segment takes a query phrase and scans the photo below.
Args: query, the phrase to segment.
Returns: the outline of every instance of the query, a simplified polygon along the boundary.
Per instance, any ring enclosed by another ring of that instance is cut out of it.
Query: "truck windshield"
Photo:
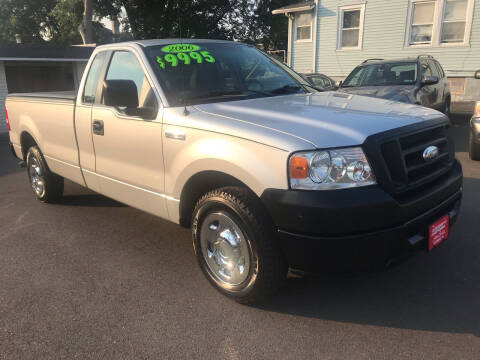
[[[171,107],[176,106],[191,105],[212,102],[239,100],[257,97],[265,97],[312,91],[316,91],[299,75],[278,61],[251,46],[232,43],[197,43],[193,41],[188,43],[174,43],[166,45],[148,47],[145,51]]]
[[[366,65],[355,68],[352,72],[346,79],[341,87],[379,86],[392,85],[406,85],[415,84],[417,77],[417,65],[414,61],[413,63],[391,63]]]

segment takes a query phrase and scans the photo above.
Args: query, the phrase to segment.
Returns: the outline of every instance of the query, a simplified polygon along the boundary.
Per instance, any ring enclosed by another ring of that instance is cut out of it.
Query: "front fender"
[[[169,138],[164,138],[165,164],[165,191],[167,195],[179,199],[183,188],[189,179],[197,173],[205,171],[218,171],[229,175],[244,183],[255,193],[260,196],[266,188],[288,189],[287,174],[287,163],[289,152],[244,139],[237,138],[232,136],[194,129],[188,129],[182,128],[181,131],[185,131],[187,142]]]

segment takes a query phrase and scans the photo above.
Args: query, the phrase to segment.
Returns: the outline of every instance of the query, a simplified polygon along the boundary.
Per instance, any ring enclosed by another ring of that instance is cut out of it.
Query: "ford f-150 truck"
[[[201,269],[212,284],[226,295],[244,303],[260,301],[277,289],[286,275],[288,268],[310,271],[326,269],[340,261],[356,265],[364,260],[385,262],[410,249],[432,250],[446,239],[457,216],[462,194],[462,169],[455,157],[448,118],[440,112],[414,105],[335,92],[318,92],[294,71],[252,46],[225,41],[178,39],[137,41],[99,46],[94,52],[86,68],[78,94],[60,93],[10,94],[5,102],[12,152],[25,162],[30,183],[37,198],[45,203],[61,200],[65,178],[111,198],[192,229],[194,250]]]

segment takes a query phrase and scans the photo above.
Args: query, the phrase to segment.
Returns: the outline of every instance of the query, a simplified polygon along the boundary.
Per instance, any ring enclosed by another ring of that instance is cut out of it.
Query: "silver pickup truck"
[[[252,46],[224,41],[179,39],[138,41],[100,46],[94,51],[85,71],[78,94],[58,93],[10,94],[6,102],[12,152],[25,162],[30,183],[37,198],[44,202],[62,201],[64,179],[68,179],[111,198],[192,229],[194,249],[201,269],[212,284],[226,295],[244,303],[260,301],[277,289],[286,275],[288,268],[310,271],[324,270],[341,262],[350,265],[375,262],[383,263],[413,249],[431,250],[448,237],[451,226],[456,220],[462,194],[462,169],[455,157],[448,118],[435,110],[397,102],[334,92],[319,92],[289,68]]]

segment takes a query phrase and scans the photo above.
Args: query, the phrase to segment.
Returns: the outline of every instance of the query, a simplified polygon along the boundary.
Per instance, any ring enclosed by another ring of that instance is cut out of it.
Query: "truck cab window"
[[[105,52],[100,52],[102,53],[97,54],[94,59],[91,66],[85,83],[84,92],[82,98],[82,102],[88,104],[93,104],[95,100],[96,93],[98,81],[102,67],[105,56]]]
[[[116,84],[121,87],[127,86],[131,92],[128,103],[116,107],[126,115],[135,116],[139,116],[144,118],[153,119],[157,111],[157,101],[154,93],[135,55],[126,51],[116,51],[113,55],[105,78],[107,86],[116,86]],[[105,87],[102,99],[102,104],[108,105],[105,95]]]

